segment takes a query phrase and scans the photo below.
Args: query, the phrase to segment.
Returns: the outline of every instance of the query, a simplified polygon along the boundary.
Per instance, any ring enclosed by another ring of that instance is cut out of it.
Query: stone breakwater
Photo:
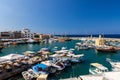
[[[76,40],[95,40],[99,38],[97,37],[91,37],[93,38],[89,37],[70,37],[71,39]],[[107,41],[116,41],[120,42],[120,38],[102,38],[105,39]]]

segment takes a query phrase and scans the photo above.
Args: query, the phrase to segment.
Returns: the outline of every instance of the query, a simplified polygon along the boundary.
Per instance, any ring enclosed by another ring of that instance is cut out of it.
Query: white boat
[[[66,50],[66,47],[63,47],[60,49],[65,50]]]
[[[107,58],[107,61],[111,64],[112,68],[112,71],[120,71],[120,61],[114,60],[110,60],[112,59]]]
[[[77,43],[76,44],[75,48],[77,48],[79,50],[84,50],[89,49],[88,45],[87,44]]]
[[[56,54],[51,55],[51,57],[55,57],[62,58],[66,57],[68,59],[72,62],[74,63],[79,62],[85,61],[84,60],[83,56],[84,58],[84,54],[75,55],[73,52],[74,51],[68,50],[59,50],[61,51],[56,51]]]
[[[58,70],[57,69],[53,64],[51,61],[45,61],[41,62],[41,63],[46,65],[50,67],[49,68],[48,72],[50,73],[54,73]]]
[[[35,77],[28,72],[29,71],[25,71],[21,73],[23,74],[22,75],[25,80],[31,80]]]
[[[52,66],[56,67],[58,71],[60,71],[64,69],[65,67],[65,66],[62,62],[61,60],[57,59],[50,61],[52,62]]]
[[[91,63],[90,66],[89,72],[92,74],[101,74],[105,72],[108,72],[108,68],[103,66],[102,64],[96,63]]]
[[[79,62],[83,62],[84,60],[83,56],[84,58],[84,54],[82,54],[76,55],[72,53],[68,53],[67,56],[69,57],[70,61],[74,63]]]
[[[34,43],[36,41],[32,39],[28,39],[27,42],[28,43]]]
[[[31,51],[25,51],[23,54],[27,56],[32,57],[35,55],[35,52]]]

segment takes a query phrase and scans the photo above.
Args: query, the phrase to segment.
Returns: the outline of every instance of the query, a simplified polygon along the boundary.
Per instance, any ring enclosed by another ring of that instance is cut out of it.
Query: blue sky
[[[33,32],[46,33],[65,34],[63,33],[74,34],[115,34],[119,34],[120,33],[119,29],[120,31],[120,1],[118,0],[0,0],[0,31],[11,30],[19,30],[24,28],[28,28],[32,30]]]

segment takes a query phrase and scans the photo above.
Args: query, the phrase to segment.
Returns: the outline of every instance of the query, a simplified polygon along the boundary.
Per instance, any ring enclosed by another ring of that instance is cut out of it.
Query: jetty
[[[97,37],[91,37],[93,38],[89,37],[70,37],[70,39],[75,40],[94,40],[94,41],[99,38]],[[103,38],[107,41],[111,41],[115,42],[116,41],[120,42],[120,38]]]
[[[42,61],[46,60],[47,58],[43,55],[39,53],[31,54],[31,52],[28,56],[24,55],[15,54],[11,54],[1,57],[0,58],[0,80],[8,79],[9,78],[26,70],[36,64],[41,62]]]

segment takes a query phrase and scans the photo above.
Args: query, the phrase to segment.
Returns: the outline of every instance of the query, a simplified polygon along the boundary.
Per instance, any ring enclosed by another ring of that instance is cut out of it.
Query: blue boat
[[[47,65],[43,64],[38,64],[32,67],[33,71],[39,75],[42,74],[49,74],[48,71],[49,67]]]

